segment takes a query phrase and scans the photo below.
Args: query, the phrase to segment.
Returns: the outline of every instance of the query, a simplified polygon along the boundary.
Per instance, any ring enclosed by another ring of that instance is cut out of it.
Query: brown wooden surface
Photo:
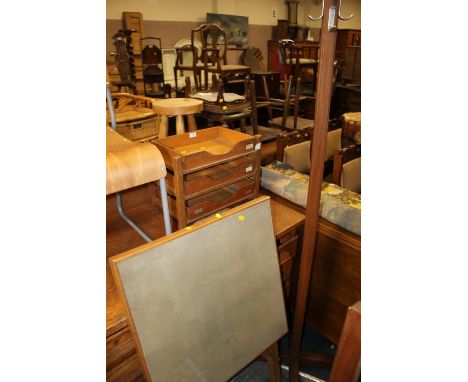
[[[336,34],[328,31],[329,10],[331,6],[332,0],[324,0],[324,15],[322,21],[318,79],[317,92],[317,99],[315,115],[315,126],[313,132],[312,148],[305,227],[298,282],[296,302],[290,348],[290,382],[299,382],[299,355],[311,275],[314,258],[319,216],[319,212],[323,171],[323,165],[325,157],[326,143],[333,77],[333,63],[335,50]],[[337,14],[334,13],[334,23],[337,24]]]
[[[356,382],[360,376],[361,352],[361,305],[360,301],[348,309],[346,316],[346,318],[339,341],[335,357],[329,377],[328,382],[339,382],[343,381]]]
[[[335,343],[338,342],[345,319],[347,308],[355,302],[361,299],[361,237],[354,234],[324,219],[319,216],[314,265],[310,283],[306,318],[307,324]],[[305,214],[305,209],[262,188],[261,193],[270,195],[271,201],[283,205],[301,214]]]
[[[150,143],[136,143],[126,139],[109,127],[106,127],[106,195],[160,179],[166,176],[166,170],[163,159],[159,150]]]
[[[234,131],[223,127],[214,127],[197,131],[193,134],[187,133],[168,137],[152,141],[159,149],[168,167],[173,169],[173,158],[178,155],[183,157],[183,169],[185,173],[200,170],[205,167],[210,167],[228,160],[232,160],[237,156],[242,156],[248,153],[255,152],[256,137]]]

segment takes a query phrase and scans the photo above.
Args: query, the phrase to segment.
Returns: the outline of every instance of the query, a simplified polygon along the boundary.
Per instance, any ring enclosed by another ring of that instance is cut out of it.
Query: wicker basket
[[[137,141],[141,142],[157,138],[159,133],[159,122],[157,116],[151,117],[139,120],[117,124],[117,132],[126,138],[133,141]]]
[[[159,117],[152,110],[152,104],[153,100],[151,98],[124,93],[113,93],[112,98],[117,119],[117,126],[116,131],[127,139],[134,141],[142,142],[157,138],[159,134]],[[110,117],[108,112],[108,122],[110,125]]]

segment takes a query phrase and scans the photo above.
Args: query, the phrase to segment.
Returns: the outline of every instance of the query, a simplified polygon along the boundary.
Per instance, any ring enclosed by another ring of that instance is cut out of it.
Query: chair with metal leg
[[[118,211],[123,220],[127,222],[146,242],[152,242],[151,238],[136,225],[125,213],[122,206],[121,191],[129,189],[140,185],[159,180],[161,192],[161,197],[165,228],[166,235],[171,233],[171,228],[165,180],[166,172],[166,168],[164,160],[160,152],[157,147],[150,143],[141,143],[133,142],[125,138],[115,131],[116,124],[114,111],[111,99],[109,86],[107,85],[107,94],[108,105],[111,117],[111,127],[106,126],[106,196],[117,192],[117,205]]]

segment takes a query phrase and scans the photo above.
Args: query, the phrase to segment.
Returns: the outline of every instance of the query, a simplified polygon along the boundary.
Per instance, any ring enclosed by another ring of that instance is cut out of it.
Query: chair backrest
[[[332,159],[333,159],[334,155],[336,151],[342,148],[341,143],[342,131],[341,127],[340,129],[333,130],[328,132],[327,135],[325,161]]]
[[[341,187],[352,191],[357,193],[361,193],[361,158],[357,158],[355,159],[343,164],[341,176]]]
[[[288,65],[292,65],[294,64],[294,60],[298,55],[298,48],[293,40],[289,39],[282,39],[278,41],[278,46],[280,65],[281,66],[285,64]]]
[[[310,158],[311,140],[305,141],[295,145],[289,146],[284,149],[284,163],[293,167],[293,169],[304,174],[308,174],[310,170]]]
[[[266,71],[266,65],[263,56],[262,51],[256,47],[250,46],[245,49],[240,58],[241,64],[251,67],[251,71]]]
[[[135,66],[133,62],[133,54],[131,40],[131,30],[121,29],[112,37],[114,44],[116,48],[115,57],[115,61],[119,74],[120,78],[122,82],[136,82]]]
[[[202,43],[201,61],[208,65],[211,65],[219,63],[223,64],[227,64],[226,53],[227,55],[226,31],[217,24],[213,23],[209,24],[203,24],[192,30],[192,41],[194,40],[196,35],[198,34]]]
[[[361,193],[361,168],[360,170],[361,163],[360,159],[361,153],[361,145],[352,145],[335,151],[333,162],[333,183],[357,193]]]
[[[143,41],[147,41],[151,42],[147,45],[145,45],[141,52],[142,60],[142,65],[160,65],[162,69],[162,58],[161,39],[156,37],[147,37],[139,39],[142,47],[143,45]]]

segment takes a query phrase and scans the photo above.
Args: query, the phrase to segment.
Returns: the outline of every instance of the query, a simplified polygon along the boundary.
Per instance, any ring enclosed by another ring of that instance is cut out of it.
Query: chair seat
[[[120,123],[138,120],[138,119],[142,119],[154,116],[156,115],[153,110],[147,108],[137,107],[136,108],[128,109],[124,109],[117,112],[116,113],[116,123]]]
[[[221,65],[221,70],[224,71],[245,70],[250,70],[250,67],[241,65]],[[217,71],[217,66],[215,65],[207,67],[207,71]]]
[[[299,65],[309,65],[316,64],[318,61],[314,59],[308,58],[299,58]],[[290,58],[292,59],[287,59],[285,63],[295,65],[296,63],[296,58]]]
[[[177,66],[178,69],[183,70],[181,69],[189,70],[193,69],[193,65],[186,64],[182,64]],[[199,68],[203,68],[204,66],[204,64],[202,63],[196,63],[196,67]]]
[[[297,124],[296,129],[299,130],[312,129],[314,126],[314,120],[298,117],[297,120]],[[294,129],[294,117],[292,116],[288,116],[286,120],[285,128],[290,129]],[[281,126],[282,122],[282,117],[276,117],[269,121],[270,125],[279,126]]]

